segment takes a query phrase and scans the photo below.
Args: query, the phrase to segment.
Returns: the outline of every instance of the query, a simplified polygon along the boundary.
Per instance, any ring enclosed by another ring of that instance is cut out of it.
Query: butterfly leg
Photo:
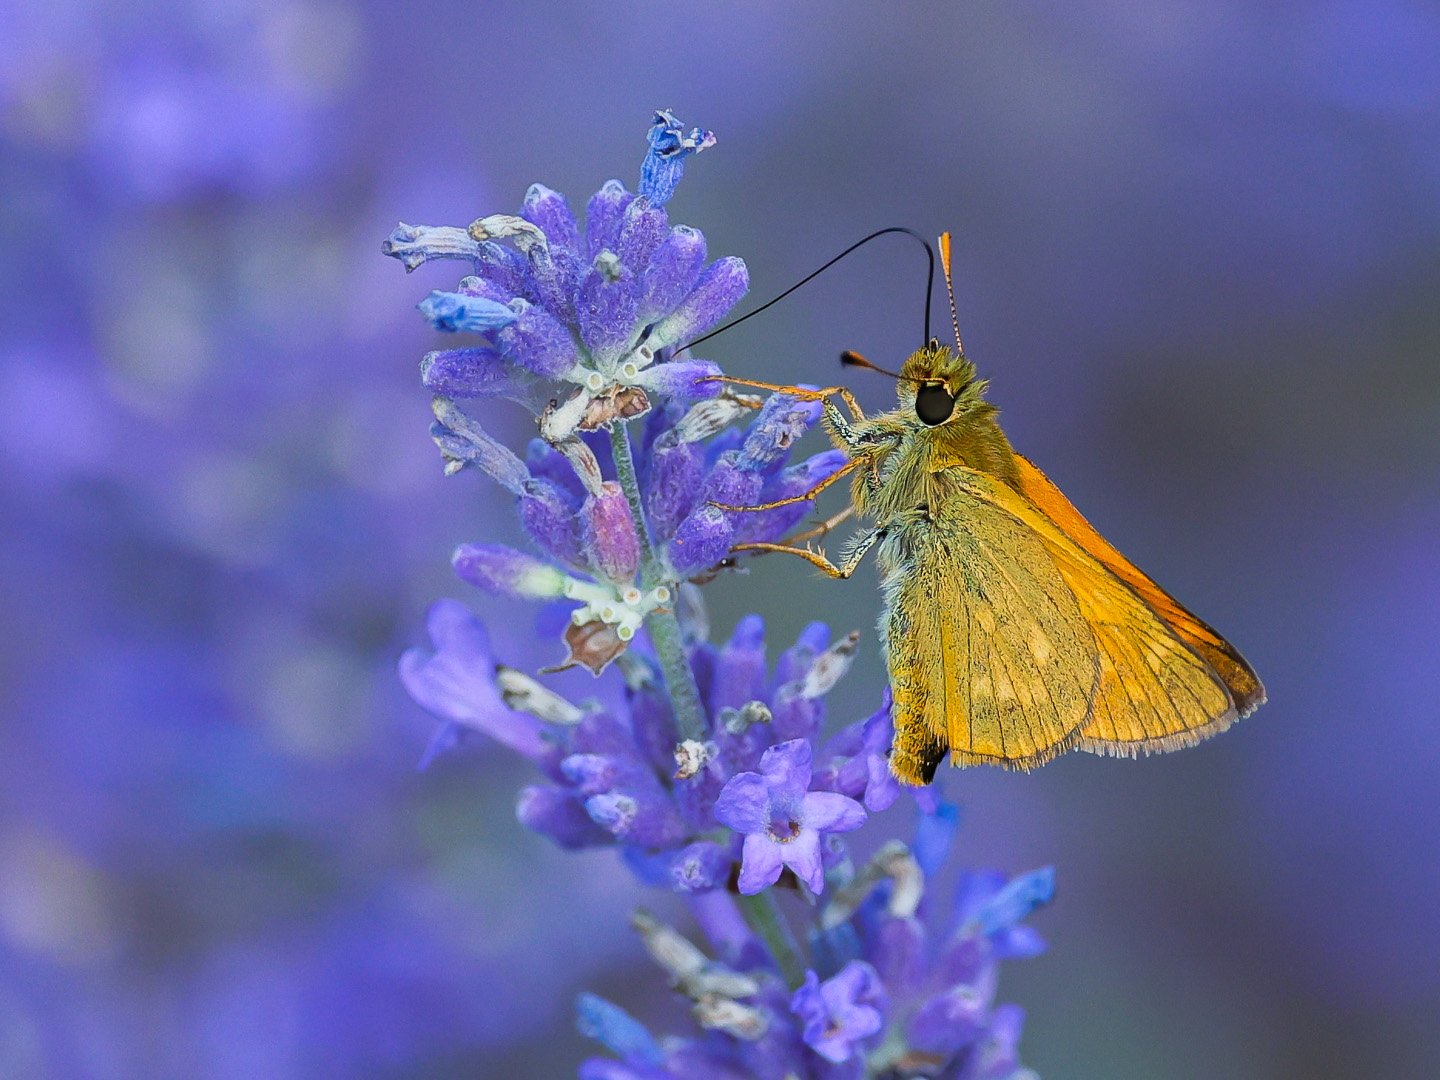
[[[792,546],[798,543],[818,536],[823,537],[839,525],[854,515],[855,510],[853,505],[845,508],[825,521],[799,534],[787,538],[786,543]]]
[[[736,506],[712,502],[709,504],[723,510],[739,512],[759,511],[810,501],[826,488],[830,486],[861,465],[865,463],[866,459],[857,457],[852,459],[830,476],[805,493],[789,498],[751,506]]]
[[[742,379],[726,376],[711,376],[698,381],[706,382],[715,381],[768,390],[789,395],[807,400],[821,400],[833,395],[839,395],[850,410],[854,420],[864,420],[865,415],[854,395],[848,388],[841,386],[814,389]]]
[[[858,538],[852,545],[841,565],[837,566],[820,550],[766,542],[754,542],[737,545],[730,551],[735,552],[750,550],[778,552],[792,554],[804,559],[833,578],[846,579],[853,574],[869,550],[882,536],[883,529],[874,529]]]

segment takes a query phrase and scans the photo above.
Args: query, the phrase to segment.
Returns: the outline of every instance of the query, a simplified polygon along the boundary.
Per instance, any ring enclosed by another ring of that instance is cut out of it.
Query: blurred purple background
[[[1432,3],[1053,0],[970,4],[382,3],[378,0],[0,1],[0,805],[0,1080],[566,1077],[585,1051],[570,1022],[577,988],[609,993],[663,1027],[676,1013],[624,922],[643,894],[607,852],[567,856],[515,825],[511,803],[526,771],[500,749],[473,745],[418,776],[413,767],[434,724],[400,693],[393,668],[434,596],[460,596],[494,626],[528,629],[534,613],[463,589],[447,569],[454,542],[518,536],[505,499],[478,474],[443,480],[415,364],[434,339],[412,305],[459,274],[445,263],[407,275],[377,251],[396,221],[457,224],[515,208],[532,180],[582,199],[612,175],[633,185],[652,108],[716,130],[721,144],[694,162],[670,212],[751,265],[753,306],[872,229],[894,224],[955,232],[961,324],[1013,438],[1121,548],[1241,647],[1267,681],[1272,704],[1199,750],[1131,764],[1074,754],[1028,777],[968,771],[943,780],[965,809],[961,856],[1015,870],[1055,861],[1062,891],[1038,924],[1055,944],[1044,958],[1007,969],[1002,995],[1029,1008],[1025,1059],[1050,1080],[1416,1077],[1440,1073],[1440,306],[1440,14]],[[737,374],[780,381],[831,382],[842,347],[892,365],[919,342],[922,262],[898,240],[877,244],[703,352]],[[709,588],[717,634],[758,609],[779,641],[813,618],[866,630],[871,645],[846,687],[862,716],[881,690],[873,569],[836,584],[767,560]],[[557,647],[514,629],[500,651],[522,668],[553,661]],[[892,387],[860,372],[851,379],[866,405],[884,406]],[[604,690],[573,673],[555,682],[577,698]],[[497,409],[515,442],[527,437],[516,414]]]

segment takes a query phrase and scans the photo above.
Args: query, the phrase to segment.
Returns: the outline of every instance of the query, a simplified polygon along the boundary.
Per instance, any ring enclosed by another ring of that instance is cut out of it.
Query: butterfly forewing
[[[1099,688],[1078,740],[1081,748],[1120,754],[1166,750],[1192,744],[1228,726],[1238,714],[1231,693],[1217,672],[1141,596],[1077,543],[1048,516],[1008,486],[984,474],[958,468],[951,471],[952,481],[1013,519],[1037,541],[1074,600],[1089,631],[1092,654],[1100,673]]]
[[[1265,691],[1254,671],[1237,650],[1208,625],[1189,611],[1135,566],[1097,532],[1038,467],[1017,453],[1020,491],[1079,546],[1101,563],[1134,591],[1168,623],[1177,635],[1205,659],[1225,684],[1234,700],[1238,716],[1245,716],[1265,701]]]

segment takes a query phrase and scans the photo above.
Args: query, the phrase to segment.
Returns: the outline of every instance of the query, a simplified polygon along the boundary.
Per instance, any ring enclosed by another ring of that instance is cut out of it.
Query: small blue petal
[[[577,996],[577,1029],[583,1036],[596,1040],[629,1063],[659,1065],[663,1059],[660,1048],[646,1027],[620,1007],[588,992],[584,992]]]
[[[671,197],[683,174],[685,157],[714,145],[716,138],[712,132],[694,128],[687,135],[681,122],[666,110],[657,111],[648,136],[650,148],[642,164],[639,194],[656,206],[663,206]]]
[[[946,859],[960,820],[960,808],[953,803],[941,802],[934,813],[919,814],[912,851],[928,880],[938,874]]]
[[[861,959],[861,944],[857,931],[849,919],[832,927],[826,928],[816,927],[811,930],[809,938],[813,963],[818,974],[822,979],[828,979],[851,961]]]
[[[973,917],[973,922],[978,925],[982,933],[991,934],[1017,923],[1037,908],[1052,899],[1055,887],[1055,874],[1053,866],[1047,866],[1016,877],[1009,882],[980,908]]]
[[[440,330],[485,333],[494,332],[514,322],[517,316],[505,305],[488,298],[469,296],[460,293],[435,291],[417,306],[433,327]]]

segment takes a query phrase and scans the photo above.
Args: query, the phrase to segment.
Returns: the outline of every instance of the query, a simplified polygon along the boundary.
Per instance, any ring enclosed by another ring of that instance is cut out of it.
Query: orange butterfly
[[[1221,731],[1265,701],[1264,687],[1238,651],[1127,560],[1088,523],[1040,470],[1010,447],[972,363],[963,356],[957,325],[955,350],[933,341],[909,357],[899,373],[899,408],[867,419],[848,390],[837,386],[817,391],[737,380],[733,382],[824,400],[826,427],[849,463],[816,489],[786,503],[807,500],[844,475],[853,474],[851,507],[808,537],[852,513],[874,524],[851,541],[838,566],[817,550],[776,543],[742,544],[736,550],[784,551],[801,556],[833,577],[848,578],[871,547],[878,544],[885,609],[880,621],[894,702],[891,769],[905,783],[927,784],[948,751],[953,765],[993,764],[1027,770],[1071,749],[1128,757],[1190,746]],[[947,289],[950,285],[949,234],[940,239]],[[840,395],[852,414],[847,419],[831,398]],[[853,353],[846,362],[875,367]]]

